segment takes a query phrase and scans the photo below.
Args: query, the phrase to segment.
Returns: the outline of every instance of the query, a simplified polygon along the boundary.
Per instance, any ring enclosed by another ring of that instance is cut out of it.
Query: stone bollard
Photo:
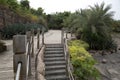
[[[21,65],[21,71],[20,71],[20,80],[26,80],[27,76],[26,76],[26,70],[27,70],[27,54],[26,54],[26,44],[27,44],[27,37],[25,35],[16,35],[13,37],[13,52],[14,52],[14,55],[13,55],[13,67],[14,67],[14,73],[15,73],[15,76],[17,71],[18,63],[22,63],[22,65]],[[16,77],[16,76],[15,77]]]

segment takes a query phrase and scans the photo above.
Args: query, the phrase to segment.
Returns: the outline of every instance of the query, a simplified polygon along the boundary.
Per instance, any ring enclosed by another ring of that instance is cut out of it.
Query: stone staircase
[[[62,45],[60,44],[46,44],[45,54],[44,55],[45,69],[45,76],[46,80],[69,80],[67,76],[66,67],[66,62],[64,56],[64,50]]]

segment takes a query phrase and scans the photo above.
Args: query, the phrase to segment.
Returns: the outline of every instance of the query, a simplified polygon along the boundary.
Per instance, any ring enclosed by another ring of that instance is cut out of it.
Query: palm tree
[[[108,11],[111,9],[111,6],[109,5],[105,7],[104,1],[101,5],[96,4],[96,5],[93,6],[95,7],[90,6],[90,10],[89,13],[84,14],[83,18],[85,19],[86,23],[86,24],[83,29],[84,31],[83,30],[83,35],[82,39],[88,42],[89,43],[91,48],[96,49],[104,49],[111,48],[113,46],[113,42],[110,34],[110,29],[111,31],[110,25],[112,24],[112,20],[113,12]]]

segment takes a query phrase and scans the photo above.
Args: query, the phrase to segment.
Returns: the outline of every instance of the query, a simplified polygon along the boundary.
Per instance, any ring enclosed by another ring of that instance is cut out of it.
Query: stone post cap
[[[15,35],[13,38],[13,52],[16,54],[22,54],[26,53],[26,49],[27,41],[27,36],[25,35]]]

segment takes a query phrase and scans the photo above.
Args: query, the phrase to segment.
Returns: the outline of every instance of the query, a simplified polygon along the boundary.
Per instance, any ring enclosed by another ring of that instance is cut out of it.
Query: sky
[[[111,12],[112,11],[114,11],[115,12],[113,18],[119,20],[120,20],[120,0],[28,0],[30,1],[30,6],[36,9],[39,7],[41,7],[45,10],[43,11],[48,14],[57,12],[61,12],[68,11],[75,12],[77,10],[83,8],[81,9],[89,8],[89,5],[94,6],[94,4],[98,3],[99,4],[100,4],[104,1],[105,3],[105,5],[111,4],[112,6]]]

